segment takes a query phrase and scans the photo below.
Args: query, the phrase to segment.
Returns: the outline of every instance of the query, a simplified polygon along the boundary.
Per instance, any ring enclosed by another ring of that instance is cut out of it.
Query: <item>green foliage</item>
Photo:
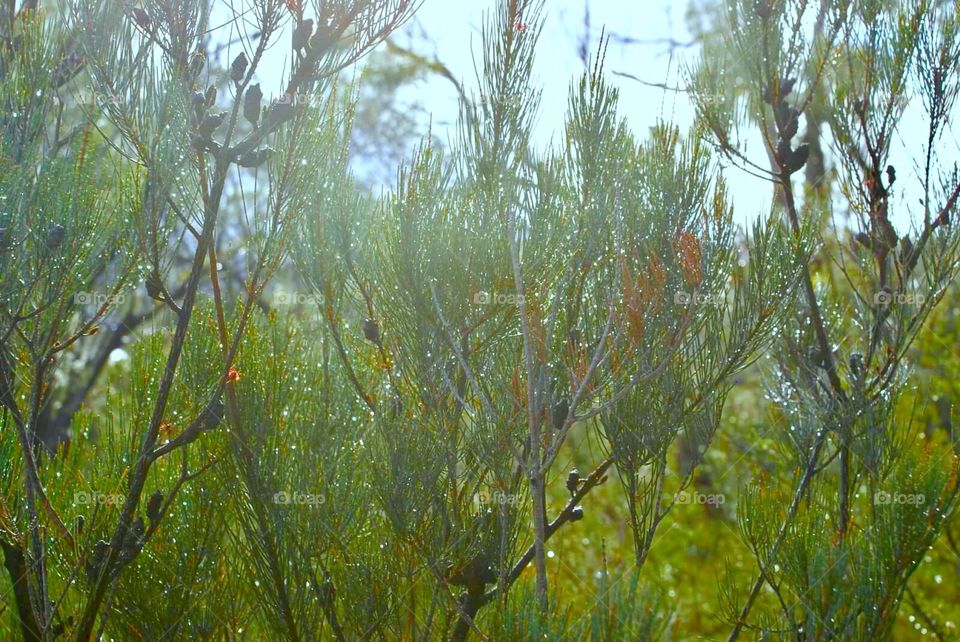
[[[206,42],[214,14],[205,2],[149,2],[136,10],[97,0],[80,0],[55,11],[24,9],[0,20],[0,98],[11,108],[0,123],[0,537],[11,592],[3,625],[9,638],[144,639],[662,640],[748,633],[762,639],[892,639],[903,630],[903,600],[944,640],[929,603],[953,541],[950,521],[958,493],[953,406],[956,365],[935,343],[956,335],[955,307],[937,305],[957,276],[956,176],[937,154],[958,94],[956,18],[939,3],[829,3],[814,17],[808,2],[729,1],[700,66],[689,71],[699,118],[688,134],[664,122],[640,138],[619,115],[619,92],[604,79],[604,49],[571,88],[563,138],[541,149],[530,143],[541,96],[531,77],[543,2],[507,1],[486,19],[474,91],[464,91],[457,134],[446,150],[426,139],[399,170],[396,190],[376,200],[362,189],[347,167],[361,86],[344,84],[340,72],[402,24],[414,7],[404,0],[296,3],[250,0],[228,28],[257,24],[222,61]],[[778,191],[771,212],[742,229],[736,225],[719,158],[769,178]],[[897,122],[912,108],[924,109],[930,129],[913,179],[891,166]],[[298,102],[264,97],[262,56],[289,33],[292,64],[283,89]],[[759,127],[767,156],[753,159],[739,138]],[[908,232],[890,219],[913,195]],[[828,159],[837,166],[830,178],[811,170]],[[823,222],[842,213],[849,223],[832,229]],[[912,180],[908,200],[893,191]]]

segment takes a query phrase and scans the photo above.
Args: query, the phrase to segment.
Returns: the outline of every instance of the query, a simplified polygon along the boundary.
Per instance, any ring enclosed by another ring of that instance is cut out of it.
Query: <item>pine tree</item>
[[[900,402],[912,379],[907,353],[929,314],[958,274],[958,233],[951,220],[960,188],[955,169],[945,166],[938,151],[959,89],[956,3],[824,3],[817,8],[802,2],[727,2],[724,43],[715,43],[691,78],[701,113],[719,150],[736,165],[769,178],[777,188],[776,211],[784,227],[799,235],[804,227],[838,219],[845,221],[837,239],[823,238],[803,276],[803,296],[781,332],[770,394],[777,409],[771,427],[781,433],[791,471],[752,488],[737,508],[743,540],[756,556],[757,576],[747,593],[728,586],[730,641],[747,629],[787,639],[890,639],[907,581],[944,527],[957,498],[956,441],[939,439],[922,442]],[[914,172],[893,164],[898,125],[908,110],[920,111],[928,131]],[[749,124],[756,127],[765,141],[769,168],[745,153],[734,128]],[[841,198],[825,193],[822,171],[799,173],[829,150]],[[899,212],[908,224],[896,223]]]
[[[456,135],[444,146],[428,136],[397,172],[396,188],[377,198],[350,171],[352,124],[361,90],[345,71],[403,24],[416,7],[409,0],[251,1],[237,5],[151,0],[135,8],[101,0],[80,0],[60,7],[6,7],[0,14],[0,395],[0,543],[11,590],[5,632],[29,640],[151,639],[658,640],[709,635],[675,596],[683,587],[661,569],[691,563],[668,545],[736,535],[752,566],[726,568],[713,603],[731,640],[748,633],[764,639],[893,639],[904,598],[943,639],[912,576],[948,525],[958,492],[950,381],[936,372],[928,333],[951,323],[940,301],[958,273],[955,208],[960,182],[940,153],[958,92],[957,6],[948,3],[728,0],[724,19],[689,78],[699,115],[690,131],[662,122],[640,137],[620,115],[620,94],[606,77],[604,44],[571,88],[560,142],[534,145],[541,96],[532,74],[546,4],[537,0],[504,0],[485,20],[475,79],[464,84]],[[749,436],[729,410],[735,393],[762,378],[767,400],[756,400],[772,470],[729,492],[709,459]],[[730,164],[761,175],[777,189],[772,210],[741,228],[724,178]],[[897,124],[910,109],[922,109],[930,128],[913,173],[893,156]],[[289,49],[290,71],[274,96],[263,56],[273,46]],[[939,430],[920,431],[910,408],[936,388]],[[561,542],[591,552],[596,565],[583,570],[553,557]],[[767,157],[753,158],[736,137],[749,126],[759,131]],[[692,508],[703,508],[694,532],[678,531]],[[605,517],[612,514],[629,541],[622,546]]]

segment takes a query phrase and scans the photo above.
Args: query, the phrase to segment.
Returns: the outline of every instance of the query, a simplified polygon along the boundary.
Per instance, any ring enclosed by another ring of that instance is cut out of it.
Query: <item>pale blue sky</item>
[[[621,113],[640,137],[660,119],[675,122],[685,130],[694,118],[690,98],[684,93],[667,92],[615,74],[622,71],[649,82],[683,87],[683,64],[692,64],[700,53],[696,47],[677,47],[670,53],[667,38],[683,43],[691,40],[685,17],[689,3],[685,0],[590,0],[590,56],[596,53],[602,29],[644,42],[625,46],[611,41],[606,64],[609,79],[621,89]],[[540,116],[535,141],[542,146],[560,137],[570,84],[584,71],[577,49],[584,32],[584,0],[547,0],[543,34],[539,43],[535,82],[544,88]],[[397,42],[439,59],[469,88],[475,83],[471,51],[479,52],[484,14],[499,5],[498,0],[425,0],[412,23],[394,37]],[[444,141],[451,133],[457,117],[457,93],[451,84],[438,76],[416,86],[410,95],[432,113],[434,134]],[[737,218],[743,222],[769,209],[772,191],[771,184],[732,167],[725,173],[734,198]],[[917,148],[918,141],[925,141],[925,127],[919,110],[909,110],[901,125],[899,145],[895,145],[893,159],[904,179],[911,176],[914,157],[924,151]],[[270,69],[286,68],[283,47],[275,47],[264,61]],[[943,142],[949,149],[945,156],[951,160],[959,157],[956,132],[948,132]],[[747,145],[760,164],[767,162],[758,136]],[[266,93],[280,91],[280,72],[271,79],[262,79]],[[894,223],[905,228],[907,208],[895,208]],[[916,195],[909,194],[900,201],[916,204]]]
[[[610,80],[621,92],[620,110],[634,131],[641,136],[660,120],[675,122],[685,129],[693,119],[693,107],[686,94],[666,91],[614,74],[621,71],[651,83],[663,83],[672,87],[683,86],[683,64],[693,64],[699,54],[697,47],[674,47],[672,55],[667,39],[682,43],[691,40],[685,17],[689,2],[664,0],[590,0],[590,30],[589,55],[594,57],[600,44],[602,30],[642,42],[626,45],[611,40],[605,66]],[[545,24],[539,44],[535,73],[543,91],[537,143],[545,145],[561,136],[570,86],[585,70],[577,50],[585,32],[585,0],[547,0],[545,11]],[[433,53],[470,87],[474,79],[471,49],[479,51],[484,15],[499,4],[498,0],[425,0],[413,24],[406,31],[411,33],[410,44],[424,50],[424,43],[416,39],[416,32],[425,32],[435,45],[422,53]],[[439,78],[423,87],[418,87],[418,98],[433,114],[435,131],[443,140],[457,118],[457,93],[448,82]],[[762,181],[739,172],[731,172],[727,179],[732,182],[744,219],[768,207],[772,188]],[[405,35],[396,38],[406,45]]]

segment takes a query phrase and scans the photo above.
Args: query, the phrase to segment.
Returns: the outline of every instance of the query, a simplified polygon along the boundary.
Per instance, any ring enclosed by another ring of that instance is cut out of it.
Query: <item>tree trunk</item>
[[[4,541],[0,541],[0,546],[3,550],[4,564],[12,581],[13,591],[17,612],[17,617],[20,621],[23,638],[26,642],[37,642],[41,640],[40,631],[30,599],[25,558],[23,551],[19,546],[12,545]]]

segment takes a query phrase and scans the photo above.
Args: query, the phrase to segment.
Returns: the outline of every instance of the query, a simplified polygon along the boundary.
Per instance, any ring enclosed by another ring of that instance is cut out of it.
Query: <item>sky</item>
[[[661,121],[673,122],[686,132],[695,114],[688,93],[664,90],[647,83],[683,88],[685,67],[695,63],[700,51],[694,46],[684,46],[692,40],[687,21],[689,0],[546,0],[543,31],[538,47],[534,83],[541,85],[543,92],[535,143],[540,147],[560,139],[569,90],[585,70],[579,49],[584,33],[589,33],[589,57],[596,55],[603,33],[612,36],[605,61],[608,80],[620,89],[620,112],[638,138],[643,139],[648,129]],[[443,62],[468,90],[475,85],[473,57],[481,48],[481,27],[487,13],[499,6],[499,0],[425,0],[407,27],[392,37],[397,43]],[[433,133],[443,141],[453,136],[458,110],[456,90],[449,81],[439,76],[433,76],[409,89],[409,98],[429,110],[421,126],[424,136],[432,124]],[[742,223],[769,212],[773,191],[769,182],[732,167],[724,172],[735,207],[735,218]],[[926,139],[926,127],[919,109],[907,110],[891,160],[901,169],[900,176],[911,171],[918,152],[916,141]],[[279,72],[273,76],[278,86],[287,62],[281,47],[275,47],[265,62]],[[905,228],[916,210],[915,206],[894,208],[893,222]],[[745,140],[757,163],[767,163],[758,134]],[[950,131],[944,142],[949,148],[946,160],[960,160],[956,131]],[[918,195],[907,191],[899,195],[901,203],[915,204]],[[270,82],[264,81],[264,89],[269,93]],[[624,45],[623,37],[634,41]]]
[[[578,82],[585,69],[579,50],[585,33],[589,32],[588,56],[592,63],[604,35],[610,36],[605,65],[608,80],[620,90],[620,113],[641,141],[649,128],[663,121],[676,123],[684,132],[694,120],[693,106],[686,93],[663,90],[645,83],[664,84],[670,87],[684,87],[684,66],[695,64],[699,48],[684,45],[692,40],[686,18],[689,2],[681,0],[547,0],[535,68],[535,81],[543,90],[536,142],[544,146],[561,138],[571,83]],[[484,15],[499,5],[498,0],[425,0],[413,22],[397,40],[426,54],[432,54],[470,86],[474,80],[472,50],[479,53]],[[433,113],[434,132],[444,141],[446,128],[453,128],[457,114],[457,93],[448,81],[438,78],[423,87],[418,99]],[[769,208],[773,188],[768,183],[740,172],[732,172],[727,176],[736,197],[741,220],[746,220]],[[433,44],[429,48],[416,35],[424,33]],[[632,39],[632,44],[623,44],[622,38]]]
[[[641,42],[627,45],[611,40],[606,59],[607,78],[621,90],[621,114],[640,138],[660,120],[676,122],[683,128],[688,127],[693,117],[692,106],[686,94],[666,91],[615,74],[625,73],[651,83],[664,83],[673,87],[682,86],[682,66],[696,60],[697,49],[693,47],[676,47],[672,55],[667,39],[683,43],[691,41],[685,19],[688,3],[684,0],[546,0],[544,16],[545,22],[538,48],[534,83],[542,87],[543,93],[536,133],[536,144],[544,146],[561,137],[570,84],[578,81],[585,68],[578,50],[587,30],[585,8],[589,5],[589,58],[596,55],[603,34],[627,37]],[[393,39],[403,46],[443,62],[468,89],[474,85],[473,55],[481,52],[481,28],[486,14],[498,6],[499,0],[424,0],[414,17]],[[411,88],[409,97],[424,106],[429,112],[423,123],[423,134],[427,133],[431,116],[434,135],[445,141],[452,135],[458,112],[457,92],[449,81],[437,75]],[[271,84],[279,94],[288,59],[282,47],[273,47],[264,60],[266,68],[277,69],[272,79],[261,79],[269,96]],[[771,191],[759,181],[762,191]]]
[[[535,74],[544,91],[537,131],[537,143],[543,145],[560,138],[570,85],[585,71],[577,48],[586,30],[585,7],[589,5],[589,56],[595,55],[603,34],[612,35],[607,53],[606,68],[609,81],[620,89],[620,112],[640,140],[650,127],[662,121],[673,122],[686,132],[695,117],[692,103],[687,93],[668,91],[644,83],[658,83],[683,88],[685,68],[694,65],[700,53],[696,46],[682,46],[692,40],[687,21],[690,0],[546,0],[544,29],[539,44]],[[410,46],[425,54],[433,54],[470,87],[474,77],[471,51],[479,51],[484,15],[499,4],[498,0],[425,0],[411,25],[396,39],[403,44],[408,37]],[[915,160],[924,153],[927,129],[923,111],[916,100],[900,122],[897,140],[892,145],[891,162],[898,168],[901,179],[892,214],[893,223],[901,230],[918,221],[916,202],[921,193],[910,186],[917,185]],[[770,183],[731,166],[724,172],[735,207],[735,218],[742,223],[769,212],[774,191]],[[444,129],[454,125],[457,113],[457,94],[448,81],[438,78],[417,89],[419,100],[432,112],[434,131],[444,140]],[[937,149],[946,168],[960,159],[960,145],[955,127],[947,132]],[[759,132],[744,138],[753,159],[762,165],[767,162]],[[414,36],[422,31],[433,44],[428,48]],[[632,39],[634,44],[622,44],[618,36]],[[644,82],[619,75],[626,73]]]

